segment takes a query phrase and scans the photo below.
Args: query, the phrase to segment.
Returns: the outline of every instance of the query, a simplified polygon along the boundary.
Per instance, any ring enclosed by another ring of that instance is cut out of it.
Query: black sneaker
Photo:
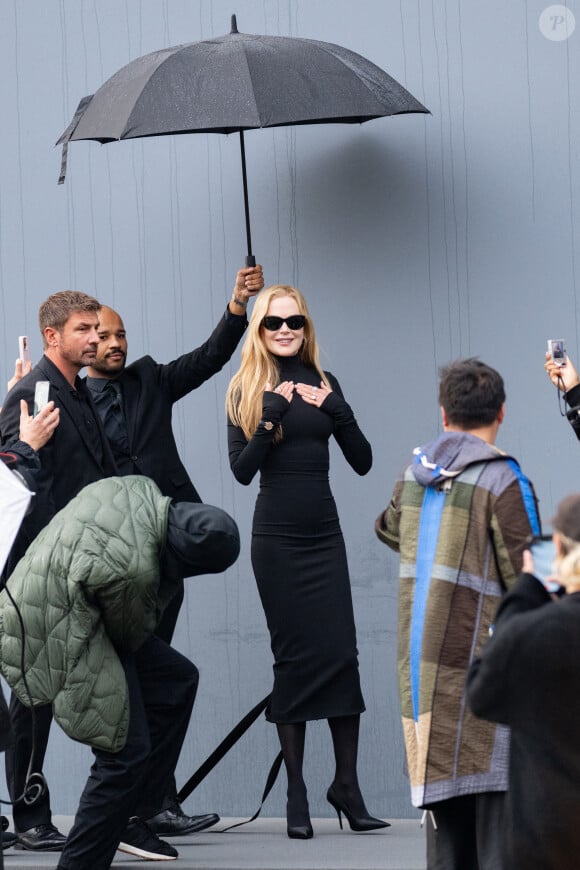
[[[122,852],[140,857],[145,859],[162,861],[175,860],[178,856],[178,851],[169,844],[157,837],[140,818],[132,817],[123,835],[123,840],[118,844],[117,849]]]

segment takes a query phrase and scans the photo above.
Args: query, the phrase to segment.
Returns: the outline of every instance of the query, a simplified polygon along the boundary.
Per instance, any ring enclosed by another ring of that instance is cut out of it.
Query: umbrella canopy
[[[248,252],[251,258],[251,245],[243,131],[256,128],[319,123],[359,123],[383,116],[410,113],[428,113],[427,109],[387,73],[360,55],[340,46],[311,39],[238,33],[236,19],[233,15],[231,32],[222,37],[172,47],[145,55],[129,63],[110,78],[92,96],[83,98],[71,123],[57,142],[64,146],[62,180],[66,163],[66,146],[70,140],[96,140],[103,143],[121,139],[199,132],[240,133]]]

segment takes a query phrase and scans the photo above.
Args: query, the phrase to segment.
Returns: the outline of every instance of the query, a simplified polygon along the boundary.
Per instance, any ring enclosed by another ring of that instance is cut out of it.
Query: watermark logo
[[[539,29],[543,36],[552,41],[562,41],[567,39],[573,34],[576,25],[574,13],[564,5],[551,5],[542,12],[539,18]]]

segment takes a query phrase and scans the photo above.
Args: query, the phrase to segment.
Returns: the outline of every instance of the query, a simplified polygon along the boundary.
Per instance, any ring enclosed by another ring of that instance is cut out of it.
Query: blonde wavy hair
[[[575,578],[580,579],[580,542],[573,539],[556,530],[559,534],[562,551],[561,557],[555,560],[555,565],[558,576],[564,583],[570,582]]]
[[[318,373],[322,381],[330,388],[330,384],[320,365],[319,358],[319,350],[313,326],[304,297],[296,288],[286,285],[274,285],[265,289],[257,296],[249,323],[241,354],[241,366],[231,380],[226,395],[226,409],[229,419],[241,428],[247,440],[252,437],[261,419],[263,394],[268,382],[273,390],[280,382],[279,371],[275,356],[268,351],[264,342],[264,329],[262,322],[273,299],[281,297],[290,297],[295,300],[300,314],[305,315],[304,339],[299,355],[303,363],[314,368]],[[274,439],[278,440],[283,436],[279,430]]]

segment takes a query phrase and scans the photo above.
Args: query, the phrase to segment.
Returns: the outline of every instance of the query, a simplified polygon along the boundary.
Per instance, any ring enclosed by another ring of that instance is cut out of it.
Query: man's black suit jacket
[[[25,518],[6,567],[7,577],[30,543],[58,510],[65,506],[84,486],[97,480],[117,474],[114,458],[96,410],[94,414],[97,432],[102,444],[102,458],[96,455],[90,440],[82,429],[77,426],[75,415],[75,401],[70,384],[53,364],[44,355],[33,370],[16,384],[7,396],[0,415],[0,433],[2,446],[18,439],[20,420],[20,399],[26,399],[31,414],[33,410],[35,385],[39,381],[50,381],[49,400],[53,400],[60,409],[60,422],[50,440],[38,453],[42,468],[36,477],[37,493],[31,513]],[[84,384],[79,380],[80,389],[86,390]]]
[[[173,404],[198,387],[222,369],[232,356],[247,326],[247,317],[232,315],[228,312],[220,321],[208,339],[199,347],[167,364],[159,364],[149,356],[142,357],[125,368],[117,380],[121,386],[131,459],[135,467],[135,472],[148,476],[155,481],[164,495],[183,501],[202,501],[180,458],[172,429]]]

